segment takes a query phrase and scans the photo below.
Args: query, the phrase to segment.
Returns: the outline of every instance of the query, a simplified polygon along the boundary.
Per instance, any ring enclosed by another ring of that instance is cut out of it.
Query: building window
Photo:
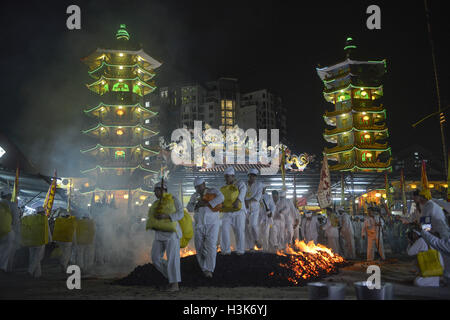
[[[227,100],[226,102],[226,106],[227,110],[232,110],[233,108],[233,101],[231,100]]]
[[[145,102],[145,107],[148,108],[150,107],[150,102],[146,101],[148,102]]]
[[[226,113],[226,117],[231,118],[233,117],[233,112],[231,111],[227,111]]]

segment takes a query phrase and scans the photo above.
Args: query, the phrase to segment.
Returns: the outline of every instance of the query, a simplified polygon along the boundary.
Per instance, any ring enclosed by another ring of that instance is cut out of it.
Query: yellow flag
[[[46,212],[46,215],[49,216],[51,212],[55,196],[56,190],[56,184],[57,176],[56,169],[53,180],[52,183],[51,183],[44,202],[44,206],[43,206]]]
[[[16,173],[14,186],[12,195],[11,200],[11,202],[17,203],[18,199],[19,189],[18,182],[19,184],[19,167],[16,168]]]

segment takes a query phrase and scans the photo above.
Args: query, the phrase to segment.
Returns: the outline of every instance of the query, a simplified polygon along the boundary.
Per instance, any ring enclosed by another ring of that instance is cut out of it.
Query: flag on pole
[[[389,185],[387,174],[387,172],[385,172],[385,184],[386,202],[385,202],[387,214],[391,215],[392,198]]]
[[[281,166],[282,182],[283,185],[282,190],[286,190],[285,181],[285,169],[286,155],[285,148],[283,145],[282,150],[281,161],[280,168]]]
[[[449,188],[450,180],[450,166],[448,166],[448,172],[447,189],[447,202],[450,202],[450,186]],[[450,152],[448,154],[448,158],[446,159],[450,159]]]
[[[320,176],[320,180],[317,195],[319,205],[321,208],[325,208],[330,206],[332,205],[331,192],[331,187],[330,174],[329,170],[327,157],[325,153],[324,155],[323,162]]]
[[[421,174],[421,186],[422,190],[424,190],[429,189],[429,185],[426,172],[426,163],[423,159],[422,161]]]
[[[55,196],[56,191],[57,173],[55,169],[54,177],[47,193],[44,203],[44,208],[47,216],[49,216],[51,212]]]
[[[403,168],[401,170],[400,180],[402,197],[402,212],[404,216],[407,214],[407,205],[405,189],[405,184]]]
[[[19,189],[19,166],[17,166],[16,171],[15,181],[12,194],[11,201],[11,202],[16,203],[17,203],[18,199]]]

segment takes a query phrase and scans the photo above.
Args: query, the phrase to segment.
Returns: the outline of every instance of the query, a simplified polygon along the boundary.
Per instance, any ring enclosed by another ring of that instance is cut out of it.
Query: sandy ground
[[[183,288],[182,282],[178,293],[166,293],[152,287],[132,286],[134,287],[113,285],[111,281],[126,275],[127,271],[106,276],[87,276],[82,278],[80,290],[67,290],[66,282],[68,275],[61,272],[59,266],[55,263],[48,263],[43,265],[43,276],[39,279],[34,279],[28,276],[25,269],[19,269],[13,273],[0,273],[0,299],[139,299],[169,299],[186,300],[191,299],[195,300],[210,299],[214,300],[231,299],[262,300],[266,299],[283,300],[289,300],[308,299],[308,287],[283,287],[275,288],[253,287],[225,288],[204,287],[196,288]],[[394,283],[394,291],[395,299],[450,299],[450,287],[434,288],[418,288],[413,286],[412,282],[414,278],[413,259],[406,257],[399,257],[395,259],[389,259],[380,265],[382,277],[382,281]],[[355,260],[353,265],[341,269],[338,274],[326,278],[322,281],[347,283],[346,299],[352,300],[356,299],[353,282],[367,280],[368,274],[366,274],[367,263]]]

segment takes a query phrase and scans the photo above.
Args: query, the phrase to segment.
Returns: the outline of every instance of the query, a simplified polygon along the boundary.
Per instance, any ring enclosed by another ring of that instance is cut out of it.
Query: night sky
[[[321,137],[325,126],[322,116],[326,109],[332,110],[332,105],[325,102],[322,95],[323,85],[316,73],[315,69],[319,64],[323,67],[344,60],[343,46],[348,35],[354,39],[360,56],[375,60],[387,59],[388,72],[384,84],[384,104],[387,109],[388,123],[393,154],[417,142],[441,157],[442,152],[439,127],[437,118],[427,120],[414,130],[411,125],[426,115],[437,110],[437,99],[423,1],[314,1],[310,2],[288,1],[129,1],[9,1],[2,4],[2,18],[1,82],[2,102],[1,129],[18,145],[44,174],[51,174],[56,167],[61,176],[77,175],[81,161],[79,150],[86,147],[80,130],[88,128],[90,124],[82,114],[82,109],[97,104],[101,99],[86,88],[84,84],[91,81],[87,74],[87,67],[79,61],[106,41],[113,38],[120,23],[126,23],[133,39],[143,44],[145,52],[165,63],[157,71],[156,85],[161,86],[183,81],[205,81],[225,77],[238,77],[242,92],[267,88],[281,96],[288,110],[288,125],[294,151],[320,155],[327,142]],[[430,8],[443,107],[449,105],[450,68],[449,23],[444,1],[431,1]],[[366,8],[372,4],[380,5],[382,14],[381,30],[367,30],[366,25]],[[66,7],[75,3],[81,7],[81,30],[67,30],[66,25]]]

